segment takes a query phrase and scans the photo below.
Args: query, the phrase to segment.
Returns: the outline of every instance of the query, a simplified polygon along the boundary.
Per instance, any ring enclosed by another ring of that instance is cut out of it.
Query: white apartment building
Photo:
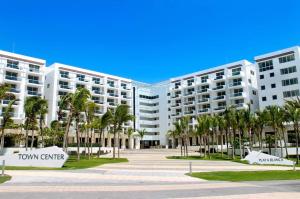
[[[198,115],[205,114],[213,114],[223,112],[227,106],[234,106],[239,109],[246,108],[249,104],[252,111],[258,110],[257,84],[256,79],[255,65],[245,60],[240,61],[220,66],[171,79],[170,85],[171,101],[171,118],[172,124],[181,117],[184,116],[190,116],[193,118]]]
[[[166,134],[168,130],[168,110],[167,95],[169,86],[169,82],[168,81],[157,84],[147,84],[139,82],[133,82],[134,102],[134,114],[135,118],[134,125],[134,130],[139,131],[145,130],[145,135],[141,141],[143,148],[147,148],[162,145],[166,145],[167,141]]]
[[[91,98],[98,106],[98,110],[96,111],[96,115],[99,116],[103,115],[108,109],[115,109],[117,105],[122,104],[127,104],[130,108],[131,113],[133,113],[132,108],[132,81],[128,79],[106,74],[101,73],[72,66],[56,63],[55,63],[47,68],[45,84],[45,97],[48,101],[49,105],[49,115],[47,123],[50,124],[52,120],[57,120],[58,104],[61,96],[65,95],[71,92],[75,92],[76,88],[83,87],[87,89],[91,92],[92,97]],[[108,134],[104,140],[104,146],[111,146],[111,139]],[[75,134],[73,133],[70,138],[72,143],[75,139]],[[130,122],[124,125],[128,127],[132,125]],[[122,137],[122,145],[125,145],[125,140],[124,142]]]
[[[258,56],[255,57],[258,81],[259,102],[261,111],[270,105],[275,105],[284,106],[285,101],[300,95],[299,93],[300,85],[298,82],[298,78],[300,77],[300,51],[299,47],[293,47],[273,52]]]
[[[58,104],[60,97],[70,92],[74,92],[79,87],[84,87],[91,91],[93,101],[99,106],[96,113],[99,117],[109,109],[113,109],[119,104],[125,104],[129,105],[131,112],[135,117],[135,121],[127,123],[124,127],[132,127],[135,131],[144,129],[146,133],[141,143],[145,148],[161,145],[162,146],[170,145],[170,141],[167,137],[168,130],[172,129],[174,122],[183,116],[191,116],[190,124],[195,126],[196,116],[204,114],[214,114],[223,112],[227,106],[234,106],[240,109],[246,108],[249,103],[252,111],[261,110],[270,105],[283,105],[286,99],[290,99],[299,95],[299,88],[298,77],[300,77],[300,50],[298,46],[289,48],[255,57],[256,64],[245,60],[238,61],[174,78],[155,84],[147,84],[120,77],[88,70],[82,68],[56,63],[46,67],[44,60],[8,52],[0,51],[0,83],[7,83],[12,85],[11,91],[20,100],[14,105],[13,118],[17,123],[24,121],[24,102],[27,96],[42,96],[48,100],[49,110],[47,117],[47,125],[57,118]],[[101,146],[112,146],[112,138],[111,134],[106,134]],[[128,139],[125,134],[120,141],[122,148],[128,147]],[[2,113],[9,101],[3,100],[0,105]],[[191,137],[189,145],[197,145],[197,139]],[[74,141],[75,134],[71,133],[70,142]]]
[[[44,92],[44,88],[45,68],[46,61],[41,59],[31,57],[8,52],[4,51],[0,51],[0,83],[5,83],[11,85],[11,89],[10,92],[15,95],[18,100],[13,106],[12,119],[18,124],[22,123],[25,116],[24,109],[24,104],[26,97],[31,96],[43,96]],[[1,106],[0,110],[2,114],[9,102],[8,100],[3,100],[0,105]]]

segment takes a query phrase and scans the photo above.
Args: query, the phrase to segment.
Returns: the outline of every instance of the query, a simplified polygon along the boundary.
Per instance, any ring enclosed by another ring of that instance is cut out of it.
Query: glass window
[[[269,70],[272,70],[273,68],[273,61],[272,60],[268,60],[268,61],[258,63],[260,73],[261,72]]]
[[[283,63],[288,62],[295,60],[295,58],[294,54],[290,54],[292,55],[289,55],[282,57],[279,58],[279,63]]]

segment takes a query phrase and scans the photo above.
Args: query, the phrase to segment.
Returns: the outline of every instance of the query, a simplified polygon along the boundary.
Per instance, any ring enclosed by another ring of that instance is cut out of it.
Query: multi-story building
[[[145,129],[146,133],[141,142],[142,146],[147,147],[162,145],[167,147],[170,143],[166,133],[173,128],[173,123],[183,116],[191,116],[190,126],[196,124],[195,116],[206,114],[214,114],[223,112],[227,106],[234,106],[238,109],[247,108],[249,103],[251,111],[261,110],[270,105],[283,105],[285,100],[300,96],[298,78],[300,74],[300,50],[298,46],[266,54],[255,57],[256,64],[243,60],[173,78],[156,84],[147,84],[124,78],[57,63],[45,68],[45,60],[30,57],[0,50],[0,82],[11,84],[11,91],[19,100],[13,107],[12,117],[16,123],[24,123],[24,103],[27,96],[42,96],[48,100],[49,110],[47,117],[47,124],[57,119],[58,104],[61,96],[74,91],[79,87],[86,87],[92,94],[91,99],[99,106],[95,114],[100,117],[109,109],[114,109],[119,104],[128,104],[131,112],[135,117],[135,121],[125,124],[125,127],[131,127],[136,131]],[[106,133],[102,146],[111,146],[113,141],[112,137]],[[120,141],[122,147],[129,147],[128,139],[124,134]],[[0,105],[2,113],[8,104],[8,99],[2,101]],[[70,142],[75,141],[73,128],[71,129]],[[190,138],[190,145],[197,145],[197,139]],[[96,135],[95,142],[99,139]]]
[[[250,104],[251,111],[255,111],[258,107],[257,85],[256,78],[255,65],[245,60],[240,61],[220,66],[175,78],[171,79],[170,91],[171,95],[171,118],[173,123],[181,117],[184,116],[191,116],[191,119],[197,115],[206,114],[213,114],[223,112],[227,106],[233,106],[238,109],[246,108]]]
[[[0,82],[8,84],[12,87],[11,88],[10,92],[15,95],[18,100],[13,106],[12,118],[15,122],[19,124],[23,122],[25,117],[24,110],[24,104],[26,97],[31,96],[43,96],[44,92],[45,65],[46,61],[41,59],[31,57],[8,52],[4,51],[0,51]],[[0,103],[1,109],[1,113],[3,113],[7,105],[8,105],[9,99],[5,99]]]
[[[155,146],[163,145],[167,144],[166,132],[168,131],[168,110],[167,95],[169,86],[169,82],[168,81],[158,84],[148,84],[137,82],[133,82],[134,92],[134,113],[135,119],[134,126],[135,130],[140,131],[144,130],[145,134],[141,142],[143,148],[147,148]]]
[[[61,97],[71,92],[75,92],[76,88],[83,87],[89,90],[92,96],[91,100],[95,102],[98,107],[96,111],[96,116],[100,116],[104,114],[108,109],[114,109],[120,104],[127,104],[130,108],[130,112],[133,113],[132,108],[132,81],[128,79],[106,74],[101,73],[76,67],[57,63],[55,63],[50,66],[47,69],[45,84],[45,97],[48,101],[49,106],[49,110],[47,123],[50,124],[50,122],[57,119],[57,114],[59,101]],[[111,146],[111,140],[108,134],[104,140],[104,146]],[[74,133],[70,135],[70,140],[72,143],[75,139]],[[122,146],[125,147],[126,142],[123,140],[126,138],[122,138]],[[131,121],[124,126],[132,126]],[[81,137],[84,139],[84,136]]]
[[[300,51],[299,47],[293,47],[273,52],[258,56],[255,57],[258,80],[259,103],[261,111],[270,105],[277,105],[281,106],[284,105],[285,101],[300,95],[299,93],[300,85],[298,82],[298,78],[300,77]]]

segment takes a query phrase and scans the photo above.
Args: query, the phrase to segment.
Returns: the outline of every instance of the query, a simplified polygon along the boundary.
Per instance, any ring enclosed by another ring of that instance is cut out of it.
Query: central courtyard
[[[228,161],[190,160],[173,160],[165,158],[168,156],[175,156],[181,153],[176,149],[149,149],[147,150],[127,150],[121,151],[121,157],[127,158],[129,162],[102,165],[102,166],[87,169],[75,170],[10,170],[5,172],[12,176],[12,180],[0,185],[0,198],[20,199],[31,198],[73,198],[77,199],[102,198],[272,198],[300,198],[300,180],[279,181],[239,182],[208,181],[188,176],[190,162],[192,162],[192,168],[193,172],[225,171],[251,171],[274,170],[291,170],[291,167],[249,165]]]

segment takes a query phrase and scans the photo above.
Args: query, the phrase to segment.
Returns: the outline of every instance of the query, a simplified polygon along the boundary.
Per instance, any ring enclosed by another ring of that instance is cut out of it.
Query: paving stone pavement
[[[207,181],[194,178],[185,175],[189,170],[189,161],[185,160],[172,160],[166,159],[166,156],[179,155],[179,150],[155,149],[150,150],[128,150],[122,151],[121,156],[129,159],[129,163],[108,164],[93,168],[80,170],[56,171],[7,171],[7,173],[13,176],[12,180],[0,185],[0,199],[5,198],[13,199],[58,198],[82,198],[86,199],[103,198],[141,198],[145,199],[150,198],[220,198],[270,198],[274,199],[279,198],[300,198],[300,181],[279,181],[257,182],[227,182]],[[191,161],[193,171],[216,171],[227,170],[231,171],[252,170],[281,170],[292,169],[288,167],[266,166],[258,166],[248,165],[226,161],[201,161]]]

